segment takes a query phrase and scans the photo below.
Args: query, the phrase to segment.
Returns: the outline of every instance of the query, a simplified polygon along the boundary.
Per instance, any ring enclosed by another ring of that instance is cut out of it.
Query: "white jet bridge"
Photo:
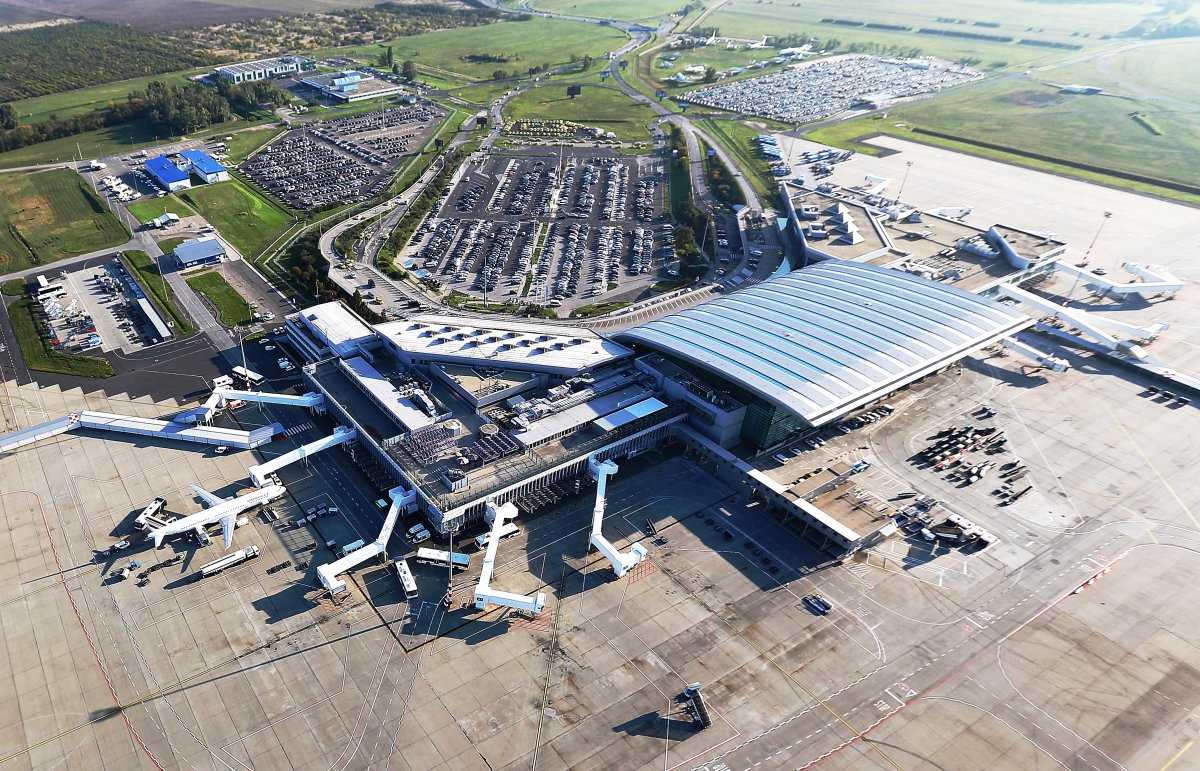
[[[274,435],[283,429],[277,424],[249,431],[195,425],[188,423],[86,410],[82,410],[56,419],[0,436],[0,452],[8,452],[50,437],[80,429],[88,429],[149,436],[165,439],[249,449],[271,441]]]
[[[997,289],[998,296],[1012,298],[1065,321],[1077,328],[1093,340],[1111,351],[1124,353],[1137,360],[1144,360],[1149,356],[1140,345],[1150,342],[1170,326],[1167,322],[1155,321],[1146,326],[1141,327],[1104,316],[1064,307],[1054,301],[1029,292],[1011,284],[1001,284]],[[1119,340],[1105,329],[1110,329],[1128,335],[1133,340]]]
[[[303,445],[289,452],[270,460],[265,463],[253,466],[248,469],[248,474],[255,485],[260,488],[269,483],[271,474],[293,463],[304,460],[309,456],[327,449],[356,439],[356,430],[342,426],[337,426],[333,434]]]
[[[317,573],[321,583],[334,597],[347,590],[345,582],[336,576],[342,574],[374,557],[381,557],[386,555],[387,544],[400,513],[409,510],[416,502],[416,489],[407,491],[400,487],[394,487],[388,493],[392,503],[387,512],[383,526],[375,541],[349,553],[334,562],[318,566]]]
[[[589,542],[609,560],[617,577],[622,577],[635,566],[647,558],[648,552],[640,542],[635,542],[627,552],[622,553],[602,535],[602,522],[606,506],[606,485],[608,477],[617,474],[618,468],[613,460],[598,461],[594,455],[588,462],[589,469],[597,481],[596,501],[593,512],[593,521]]]
[[[518,514],[516,506],[510,502],[497,507],[488,500],[485,518],[491,523],[492,529],[485,553],[481,575],[474,591],[474,602],[477,609],[484,610],[490,605],[498,605],[536,614],[542,611],[546,602],[546,596],[542,591],[532,596],[521,595],[492,588],[490,584],[493,574],[496,556],[500,540],[500,532],[507,520],[515,518]]]
[[[1129,262],[1123,263],[1122,267],[1129,273],[1141,279],[1141,282],[1118,281],[1106,275],[1099,275],[1085,267],[1070,265],[1061,261],[1055,263],[1054,270],[1074,277],[1087,286],[1093,287],[1094,293],[1103,296],[1117,296],[1124,297],[1133,294],[1149,297],[1160,294],[1166,294],[1173,298],[1176,293],[1184,288],[1184,283],[1166,270],[1163,266],[1155,265],[1142,266],[1137,263]]]
[[[1033,361],[1039,366],[1055,372],[1066,372],[1070,367],[1070,363],[1065,359],[1045,353],[1018,339],[1009,337],[1002,340],[1000,344],[1005,348],[1021,355]]]
[[[212,419],[216,413],[230,401],[236,400],[285,406],[305,407],[320,413],[324,413],[324,399],[322,394],[314,392],[298,395],[283,394],[267,392],[238,390],[216,387],[203,405],[176,416],[175,420],[192,423],[206,423]]]

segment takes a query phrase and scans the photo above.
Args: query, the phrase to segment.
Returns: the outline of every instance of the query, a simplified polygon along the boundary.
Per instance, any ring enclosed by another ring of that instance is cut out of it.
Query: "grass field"
[[[605,19],[610,17],[614,19],[632,21],[657,18],[680,11],[688,3],[684,0],[530,0],[529,4],[533,9],[561,14]],[[513,7],[517,3],[507,3]]]
[[[249,323],[252,318],[252,312],[247,301],[230,285],[220,273],[215,270],[208,270],[189,276],[186,280],[191,287],[206,297],[219,313],[221,325],[232,327]]]
[[[230,165],[235,165],[240,163],[269,141],[283,133],[286,129],[280,127],[271,126],[262,128],[241,131],[231,135],[232,139],[226,142]]]
[[[437,31],[390,41],[396,62],[411,59],[419,65],[458,74],[478,80],[490,79],[496,69],[525,71],[529,67],[548,63],[554,66],[567,63],[573,54],[581,58],[585,55],[599,56],[622,45],[626,38],[619,30],[590,24],[537,17],[526,21],[508,21],[479,26]],[[312,55],[323,57],[334,55],[350,56],[373,63],[381,49],[377,44],[327,50]],[[470,61],[461,57],[484,52],[503,61]]]
[[[5,273],[121,244],[130,238],[129,233],[95,195],[79,175],[65,168],[40,173],[0,175],[0,273]]]
[[[1074,83],[1100,87],[1115,94],[1143,98],[1154,96],[1186,103],[1194,107],[1200,104],[1200,90],[1194,73],[1200,72],[1200,43],[1194,39],[1159,41],[1154,44],[1122,51],[1101,58],[1037,72],[1038,78],[1059,83]]]
[[[123,102],[131,91],[144,89],[149,82],[156,80],[175,84],[184,82],[188,76],[211,70],[211,68],[201,68],[179,72],[143,77],[15,101],[11,103],[18,114],[19,121],[23,124],[44,120],[53,114],[60,118],[104,108],[108,102]]]
[[[79,355],[61,352],[55,348],[46,334],[44,325],[38,317],[37,307],[33,299],[25,298],[15,302],[8,308],[11,325],[26,366],[31,370],[74,375],[84,377],[102,378],[112,376],[114,371],[110,363],[101,357]]]
[[[920,127],[1060,158],[1187,184],[1197,183],[1196,169],[1200,163],[1200,115],[1152,103],[1098,96],[1062,94],[1056,88],[1027,82],[1007,82],[919,104],[894,112],[890,116]],[[1164,133],[1162,137],[1155,136],[1129,117],[1132,112],[1142,113]]]
[[[1011,99],[1013,87],[1023,84],[998,84],[994,93],[987,88],[961,95],[965,100],[944,106],[941,112],[932,111],[935,102],[924,106],[923,116],[891,113],[886,120],[867,118],[844,122],[809,132],[804,137],[837,147],[854,148],[869,154],[878,154],[879,149],[856,141],[880,133],[1064,175],[1199,205],[1200,196],[990,148],[912,132],[910,127],[922,127],[1031,152],[1167,180],[1196,184],[1195,176],[1188,174],[1200,155],[1200,115],[1178,113],[1166,114],[1136,102],[1098,97],[1072,96],[1096,109],[1070,113],[1050,105],[1044,115],[1031,114],[1036,108],[1009,109],[1008,105],[987,104],[988,96]],[[1144,111],[1166,135],[1157,138],[1128,117],[1131,111]],[[1054,91],[1027,83],[1023,86],[1040,94]],[[971,111],[979,109],[995,110],[984,116]]]
[[[145,223],[169,212],[174,213],[181,217],[189,216],[194,213],[191,209],[174,195],[170,194],[161,198],[155,198],[145,201],[129,204],[127,208],[131,215],[140,222]]]
[[[978,0],[969,4],[933,4],[912,0],[865,0],[852,4],[824,0],[801,3],[731,3],[710,14],[702,24],[717,27],[722,35],[756,40],[764,35],[806,34],[824,41],[835,39],[842,43],[867,42],[886,46],[919,47],[924,53],[954,60],[977,56],[985,68],[1054,61],[1073,52],[1033,46],[857,27],[820,22],[826,18],[997,35],[1082,45],[1087,49],[1112,43],[1103,36],[1114,35],[1133,26],[1141,17],[1158,10],[1158,5],[1150,2],[1029,2],[1025,0]],[[952,17],[967,22],[958,24],[940,22],[938,17]],[[997,26],[975,26],[975,21]]]
[[[237,179],[190,189],[179,197],[202,215],[247,259],[254,260],[277,238],[291,226],[293,217]]]
[[[626,141],[646,141],[651,137],[646,124],[655,117],[653,111],[622,92],[612,88],[596,86],[584,86],[581,95],[573,99],[566,96],[566,86],[559,85],[531,89],[511,99],[506,106],[505,117],[510,120],[523,119],[555,119],[571,121],[612,131],[618,139]]]
[[[740,121],[703,119],[699,123],[699,127],[711,136],[735,161],[759,196],[769,205],[774,203],[778,185],[768,163],[756,151],[756,146],[753,141],[758,134],[763,133],[764,129]]]
[[[140,285],[147,293],[152,302],[164,317],[170,319],[177,334],[191,334],[198,329],[180,309],[159,271],[157,264],[145,252],[138,250],[129,250],[121,253],[122,258]]]
[[[177,246],[187,240],[189,240],[189,237],[183,236],[177,236],[164,239],[156,243],[164,254],[171,254]]]

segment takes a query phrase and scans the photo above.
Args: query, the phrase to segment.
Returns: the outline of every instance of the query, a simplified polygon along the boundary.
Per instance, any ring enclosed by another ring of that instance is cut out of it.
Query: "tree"
[[[16,111],[11,104],[5,103],[0,105],[0,128],[7,129],[13,129],[17,127],[18,123]]]
[[[708,66],[705,71],[704,82],[709,83],[715,82],[717,79],[717,69],[713,66]]]
[[[402,65],[402,77],[407,81],[412,82],[416,80],[417,76],[417,68],[414,61],[410,60],[405,60]]]
[[[394,54],[393,47],[389,45],[386,48],[386,64],[390,67],[394,65]]]

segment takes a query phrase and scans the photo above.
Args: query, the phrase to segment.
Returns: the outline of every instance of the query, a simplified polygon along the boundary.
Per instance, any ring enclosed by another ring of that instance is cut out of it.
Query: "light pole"
[[[910,160],[906,162],[906,167],[904,176],[903,176],[901,185],[896,195],[897,201],[899,201],[906,183],[910,171],[914,163],[914,162]]]
[[[1077,267],[1085,267],[1089,262],[1091,252],[1097,242],[1100,235],[1108,219],[1112,216],[1113,212],[1109,211],[1105,211],[1099,226],[1081,262],[1077,263]]]

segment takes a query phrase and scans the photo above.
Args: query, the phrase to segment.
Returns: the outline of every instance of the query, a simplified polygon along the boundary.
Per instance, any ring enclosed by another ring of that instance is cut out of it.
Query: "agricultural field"
[[[48,20],[56,17],[52,14],[46,13],[34,8],[8,4],[0,2],[0,25],[21,24]]]
[[[184,217],[195,213],[175,195],[171,194],[160,198],[153,198],[149,200],[132,203],[127,206],[129,212],[138,222],[146,223],[169,212]]]
[[[1012,0],[993,0],[951,5],[922,3],[917,0],[868,0],[850,5],[827,0],[812,3],[728,3],[704,18],[703,27],[716,27],[722,35],[755,40],[763,36],[806,35],[822,41],[837,40],[843,46],[852,43],[868,43],[899,48],[920,48],[922,53],[953,60],[976,59],[984,70],[1052,62],[1079,54],[1075,51],[1018,44],[1016,40],[1027,39],[1081,46],[1087,51],[1114,43],[1109,38],[1133,26],[1137,21],[1160,10],[1160,4],[1149,2],[1068,2]],[[837,19],[841,21],[1012,37],[1015,42],[999,42],[825,22],[821,19]]]
[[[134,26],[142,29],[161,32],[178,29],[182,26],[197,27],[265,16],[327,11],[375,4],[379,0],[222,0],[218,1],[198,0],[179,0],[166,4],[158,0],[127,0],[117,3],[106,0],[15,0],[14,5],[34,7],[48,12]]]
[[[248,260],[254,260],[292,224],[293,216],[237,180],[231,180],[189,189],[179,196],[182,200],[202,215]]]
[[[856,146],[871,153],[870,145],[855,145],[855,140],[880,132],[1134,190],[1195,202],[1200,198],[1139,182],[1117,178],[1036,159],[913,132],[916,127],[978,142],[986,142],[1023,152],[1186,185],[1196,185],[1195,169],[1200,162],[1200,114],[1179,110],[1157,103],[1090,95],[1065,94],[1054,87],[1029,80],[1015,80],[968,91],[890,111],[888,119],[859,119],[808,132],[807,138],[839,146]]]
[[[488,25],[439,31],[387,41],[393,48],[395,61],[412,60],[418,65],[476,80],[490,79],[496,70],[525,72],[528,68],[546,63],[556,66],[569,62],[573,55],[581,59],[584,55],[601,56],[623,44],[627,38],[618,30],[591,24],[535,17],[525,21],[506,21]],[[319,51],[318,57],[347,56],[374,64],[381,49],[378,44]]]
[[[621,141],[646,141],[651,137],[647,125],[654,116],[653,110],[614,88],[588,85],[584,86],[581,95],[573,99],[567,96],[565,84],[530,89],[510,100],[505,107],[505,117],[509,120],[532,119],[565,120],[613,132]]]
[[[186,280],[190,286],[205,297],[218,311],[220,323],[228,328],[249,323],[252,318],[252,312],[247,301],[235,290],[217,270],[207,270],[189,276]]]
[[[129,239],[129,233],[95,195],[82,178],[72,170],[60,169],[40,173],[0,175],[0,273],[6,273],[121,244]]]

